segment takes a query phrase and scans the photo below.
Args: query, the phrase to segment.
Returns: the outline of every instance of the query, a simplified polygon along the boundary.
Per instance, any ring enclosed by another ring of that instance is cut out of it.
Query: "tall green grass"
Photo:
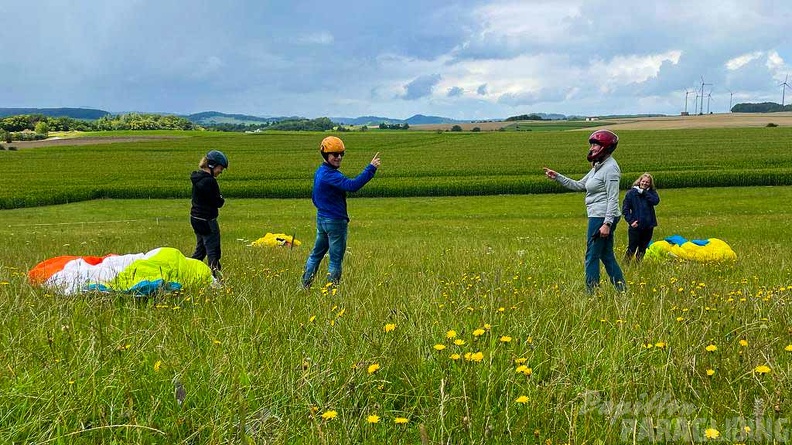
[[[236,198],[296,198],[309,197],[313,172],[320,160],[316,146],[326,134],[310,133],[221,134],[202,132],[158,132],[156,136],[173,136],[167,139],[100,145],[40,148],[0,153],[0,161],[7,167],[0,195],[0,209],[37,206],[97,199],[184,198],[190,194],[189,173],[194,170],[201,156],[210,149],[222,149],[230,156],[231,168],[220,178],[224,196]],[[375,183],[359,192],[358,196],[445,196],[546,193],[559,191],[559,187],[543,178],[542,167],[547,166],[573,177],[584,175],[588,168],[585,158],[587,148],[586,131],[520,133],[504,132],[444,134],[418,132],[346,133],[342,135],[349,149],[342,168],[348,175],[355,175],[368,163],[375,152],[380,152],[383,162]],[[615,156],[622,168],[624,188],[645,171],[652,172],[660,185],[665,188],[770,185],[792,185],[792,159],[787,142],[792,135],[792,130],[785,128],[728,129],[644,131],[623,131]]]
[[[703,264],[670,261],[624,266],[630,290],[622,296],[605,285],[595,297],[584,293],[582,259],[585,240],[585,215],[581,194],[351,199],[352,220],[343,280],[337,289],[317,285],[307,293],[299,289],[299,275],[312,242],[314,211],[308,199],[230,200],[221,212],[225,288],[197,289],[145,299],[99,294],[65,297],[27,284],[24,274],[34,263],[53,255],[139,252],[167,244],[189,254],[194,239],[188,222],[189,200],[106,200],[2,211],[0,268],[0,441],[7,443],[563,443],[704,442],[705,429],[714,428],[731,442],[781,442],[789,438],[791,344],[789,303],[792,296],[790,209],[790,186],[660,190],[658,238],[677,233],[690,238],[718,237],[730,243],[739,257],[735,263]],[[254,249],[245,245],[268,231],[294,233],[306,243],[294,249]],[[617,226],[617,250],[625,249],[624,224]],[[756,373],[757,366],[769,366],[770,373]],[[367,422],[370,415],[380,416],[379,424]],[[740,419],[752,428],[746,434]]]

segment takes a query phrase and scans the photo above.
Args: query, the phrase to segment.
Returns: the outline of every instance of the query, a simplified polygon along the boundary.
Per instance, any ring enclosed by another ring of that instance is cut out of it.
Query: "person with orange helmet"
[[[617,290],[626,291],[626,283],[614,253],[614,233],[621,216],[621,210],[619,204],[619,190],[621,175],[620,169],[612,154],[618,145],[619,137],[610,130],[601,129],[594,132],[589,137],[589,150],[587,158],[592,167],[584,177],[577,181],[573,180],[546,167],[543,168],[546,176],[572,191],[586,191],[585,201],[588,219],[587,240],[585,264],[586,288],[590,294],[600,285],[600,261],[602,262],[611,281]]]
[[[348,192],[355,192],[359,190],[372,179],[381,163],[378,152],[358,176],[350,179],[339,171],[345,152],[345,145],[339,137],[329,136],[321,141],[319,150],[324,162],[318,168],[315,173],[312,191],[312,200],[317,210],[317,227],[315,244],[307,260],[302,278],[302,285],[306,290],[311,286],[323,257],[329,252],[328,281],[336,284],[341,280],[342,264],[346,248],[349,219],[346,198]]]

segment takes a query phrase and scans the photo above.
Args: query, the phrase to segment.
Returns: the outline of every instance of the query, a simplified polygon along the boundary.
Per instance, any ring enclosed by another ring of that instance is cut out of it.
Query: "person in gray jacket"
[[[612,283],[618,291],[626,291],[626,285],[622,270],[618,264],[614,252],[614,234],[621,215],[619,200],[619,189],[621,174],[618,164],[611,155],[616,148],[619,140],[617,134],[605,129],[596,131],[589,136],[589,152],[587,158],[593,168],[577,182],[544,166],[544,172],[547,177],[558,182],[570,190],[586,192],[585,201],[588,216],[587,245],[585,257],[586,290],[591,294],[600,285],[600,261],[602,262]]]

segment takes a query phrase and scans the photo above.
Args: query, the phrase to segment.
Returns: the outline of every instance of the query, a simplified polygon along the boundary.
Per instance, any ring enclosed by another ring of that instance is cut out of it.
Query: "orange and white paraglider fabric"
[[[100,257],[94,256],[61,256],[48,259],[39,263],[28,272],[28,279],[31,284],[47,287],[65,295],[89,291],[122,292],[140,295],[146,295],[156,292],[168,292],[178,290],[188,286],[210,286],[214,280],[210,269],[206,264],[198,260],[185,257],[177,248],[161,247],[145,253],[118,255],[112,254]]]

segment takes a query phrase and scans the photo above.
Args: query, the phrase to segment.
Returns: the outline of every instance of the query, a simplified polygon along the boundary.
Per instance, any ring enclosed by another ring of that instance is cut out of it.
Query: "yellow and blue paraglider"
[[[717,238],[711,238],[704,240],[689,240],[679,235],[673,235],[663,240],[652,242],[646,251],[645,258],[656,259],[674,258],[700,262],[711,262],[734,261],[737,257],[735,253],[727,243]]]

